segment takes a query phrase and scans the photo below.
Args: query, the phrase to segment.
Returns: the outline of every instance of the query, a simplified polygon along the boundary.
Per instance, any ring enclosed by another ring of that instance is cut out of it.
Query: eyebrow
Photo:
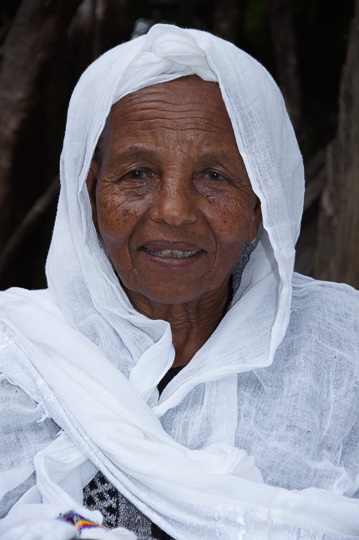
[[[111,158],[111,161],[115,163],[124,158],[132,158],[137,155],[146,158],[158,158],[158,152],[156,148],[145,148],[140,145],[133,144],[116,150],[116,152],[109,154]],[[233,157],[227,152],[219,147],[218,152],[205,151],[197,156],[200,161],[211,161],[215,162],[222,161],[226,162],[233,161]],[[239,158],[244,169],[245,168],[243,160],[238,150],[237,149]]]
[[[134,159],[137,155],[146,159],[154,158],[156,155],[156,149],[144,148],[139,145],[133,145],[125,146],[118,149],[114,152],[109,152],[107,157],[110,158],[111,164],[116,164],[124,159]]]

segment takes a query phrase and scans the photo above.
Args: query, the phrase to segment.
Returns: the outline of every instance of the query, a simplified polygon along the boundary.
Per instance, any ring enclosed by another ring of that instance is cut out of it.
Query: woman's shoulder
[[[49,289],[33,290],[15,287],[13,287],[0,292],[0,317],[4,317],[8,311],[15,310],[21,307],[40,308],[55,309],[56,304],[51,294]]]
[[[339,323],[345,323],[347,326],[359,328],[359,291],[346,284],[326,281],[317,280],[300,274],[295,273],[293,277],[292,312],[300,312],[306,315],[306,317],[319,317],[324,318],[327,324],[331,324],[331,321]]]
[[[333,295],[338,297],[343,297],[350,298],[359,303],[359,291],[346,283],[341,283],[330,281],[326,281],[317,279],[295,272],[293,274],[293,290],[296,291],[310,292],[316,295],[320,295],[329,296]]]
[[[316,364],[322,366],[324,362],[342,369],[346,366],[351,373],[356,374],[355,379],[359,381],[359,292],[348,285],[331,282],[320,281],[295,273],[293,281],[293,290],[290,321],[282,347],[290,346],[296,349],[300,348],[301,354]]]
[[[4,351],[10,347],[25,350],[21,345],[26,341],[31,341],[33,328],[41,329],[48,320],[61,321],[65,319],[56,301],[51,294],[49,289],[37,290],[29,290],[15,287],[4,291],[0,291],[0,359],[3,355]]]
[[[9,357],[16,358],[25,354],[21,345],[21,337],[24,328],[30,329],[32,325],[42,325],[46,311],[43,307],[54,303],[48,290],[37,290],[33,291],[20,288],[11,288],[4,291],[0,291],[0,372],[7,372],[4,368],[5,358]]]

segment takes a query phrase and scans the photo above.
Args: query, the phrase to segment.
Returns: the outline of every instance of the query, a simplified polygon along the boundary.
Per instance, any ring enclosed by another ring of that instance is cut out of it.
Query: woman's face
[[[239,259],[244,245],[255,237],[260,221],[260,209],[238,150],[230,121],[217,84],[192,76],[145,88],[123,98],[113,106],[103,134],[101,163],[93,162],[87,181],[92,206],[94,223],[106,247],[123,285],[134,305],[142,301],[163,304],[181,304],[197,300],[221,290],[226,291],[231,274]]]

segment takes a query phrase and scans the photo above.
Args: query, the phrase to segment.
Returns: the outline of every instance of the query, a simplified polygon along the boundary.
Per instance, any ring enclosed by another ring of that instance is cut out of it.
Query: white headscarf
[[[304,187],[302,160],[281,94],[273,80],[261,65],[233,45],[207,33],[158,24],[146,35],[112,49],[91,65],[82,76],[71,98],[61,164],[61,191],[54,232],[47,264],[48,292],[9,291],[1,296],[1,317],[4,337],[0,365],[6,377],[24,389],[64,431],[58,438],[35,456],[37,482],[0,526],[0,538],[23,538],[15,527],[20,510],[24,515],[53,517],[70,507],[82,511],[82,489],[99,469],[131,502],[177,539],[306,538],[304,531],[323,531],[336,537],[349,537],[359,531],[359,502],[314,488],[294,492],[264,484],[252,457],[234,445],[237,422],[237,374],[270,366],[287,329],[290,315],[295,244],[299,233]],[[192,74],[218,82],[254,192],[260,199],[263,218],[263,230],[232,301],[231,308],[210,338],[158,399],[157,384],[173,363],[174,354],[169,323],[161,320],[150,320],[133,309],[100,244],[92,220],[89,199],[85,182],[94,150],[112,105],[127,94],[140,88]],[[180,444],[163,429],[160,420],[166,414],[176,426],[176,415],[187,395],[201,386],[203,406],[211,423],[204,438],[202,425],[191,424],[191,444]]]

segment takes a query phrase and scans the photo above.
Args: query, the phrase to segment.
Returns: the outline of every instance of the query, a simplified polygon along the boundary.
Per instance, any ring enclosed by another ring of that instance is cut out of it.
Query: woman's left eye
[[[126,174],[126,178],[127,177],[131,179],[140,180],[144,178],[146,174],[142,169],[135,169]]]
[[[209,180],[216,181],[221,181],[225,180],[225,178],[222,174],[217,171],[210,171],[205,174]]]

